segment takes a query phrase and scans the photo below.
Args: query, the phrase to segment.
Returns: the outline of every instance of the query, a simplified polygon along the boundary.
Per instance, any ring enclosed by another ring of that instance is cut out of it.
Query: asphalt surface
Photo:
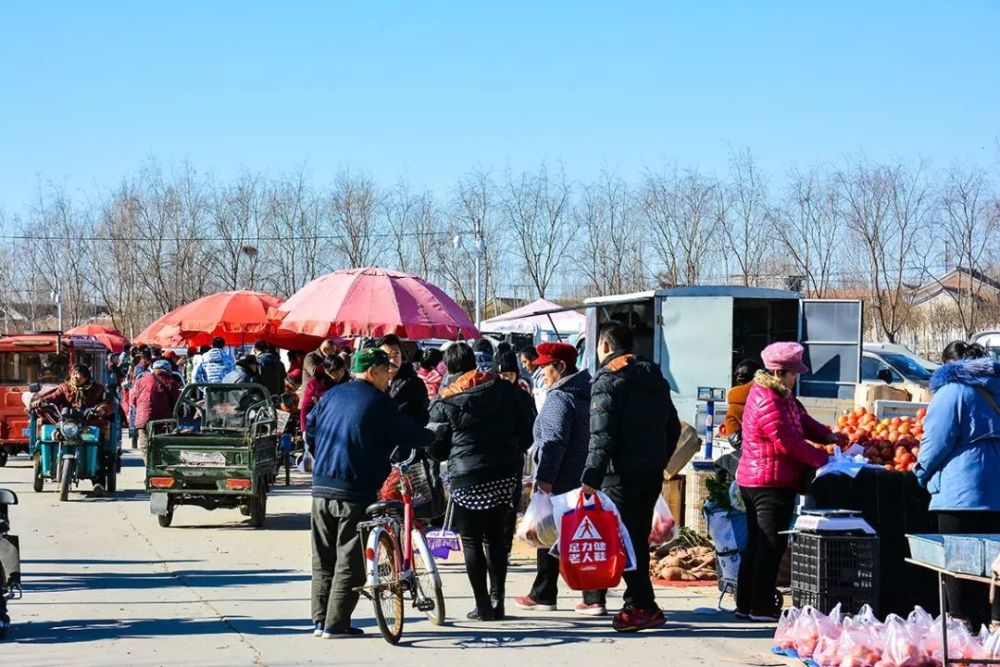
[[[0,484],[17,492],[21,503],[11,509],[12,530],[21,537],[25,594],[9,605],[14,624],[10,638],[0,644],[0,665],[129,665],[290,665],[299,664],[512,665],[522,661],[535,665],[770,665],[789,664],[769,654],[771,628],[735,622],[730,616],[712,612],[717,596],[714,589],[659,589],[658,594],[670,622],[663,630],[622,636],[611,629],[610,618],[585,618],[570,612],[578,597],[564,589],[559,611],[550,613],[519,612],[508,599],[508,621],[488,624],[465,621],[465,614],[474,605],[459,555],[442,565],[448,620],[444,627],[435,627],[409,606],[401,644],[393,648],[379,636],[369,601],[360,601],[354,622],[366,630],[365,637],[330,640],[313,638],[309,617],[310,556],[308,480],[299,476],[290,487],[278,486],[269,499],[266,528],[254,531],[236,510],[177,509],[172,528],[161,528],[149,511],[148,497],[142,490],[141,459],[129,451],[116,497],[92,498],[88,481],[63,504],[52,485],[40,494],[32,491],[30,462],[21,455],[0,469]],[[534,573],[533,556],[518,549],[508,582],[509,597],[528,592]],[[621,603],[613,594],[610,605]]]

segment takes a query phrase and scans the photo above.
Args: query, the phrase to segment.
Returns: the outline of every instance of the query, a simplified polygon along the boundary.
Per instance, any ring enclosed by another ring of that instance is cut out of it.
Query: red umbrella
[[[479,333],[463,309],[438,287],[416,276],[377,268],[341,270],[318,278],[306,285],[272,313],[279,333],[299,333],[320,337],[380,336],[392,333],[411,339],[444,338],[454,339],[461,335],[468,339],[479,337]]]
[[[165,346],[209,344],[214,337],[222,337],[228,345],[242,345],[268,336],[273,330],[268,318],[268,312],[282,304],[282,299],[267,294],[247,291],[231,291],[209,295],[178,308],[155,321],[136,337],[136,342]]]
[[[94,338],[113,353],[120,353],[129,342],[127,338],[119,331],[113,327],[93,324],[77,326],[65,332],[66,335],[82,336],[87,337]]]

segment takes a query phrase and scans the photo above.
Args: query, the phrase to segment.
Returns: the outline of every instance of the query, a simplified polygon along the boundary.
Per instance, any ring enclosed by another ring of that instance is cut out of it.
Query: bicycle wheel
[[[378,537],[373,547],[369,585],[375,585],[372,593],[376,619],[381,633],[385,640],[391,644],[397,644],[402,634],[403,624],[403,593],[401,585],[401,564],[394,541],[386,531],[379,530]]]
[[[412,566],[414,577],[417,587],[418,602],[422,598],[428,602],[433,603],[433,607],[425,608],[424,611],[431,623],[439,626],[444,624],[445,618],[445,604],[440,575],[433,555],[422,532],[413,528],[411,538],[413,551]]]

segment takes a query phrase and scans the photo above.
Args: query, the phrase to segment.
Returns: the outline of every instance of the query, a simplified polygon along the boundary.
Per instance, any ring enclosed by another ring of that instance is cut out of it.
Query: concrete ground
[[[0,470],[0,486],[14,489],[22,503],[10,510],[14,532],[21,536],[25,597],[9,604],[14,624],[10,638],[0,645],[0,666],[43,665],[234,665],[352,664],[473,665],[619,665],[643,664],[696,665],[786,665],[769,653],[772,628],[734,622],[731,616],[713,613],[716,589],[658,589],[661,606],[667,611],[668,626],[658,631],[625,636],[610,630],[610,618],[585,618],[568,611],[577,598],[566,591],[559,612],[540,614],[520,612],[508,601],[510,620],[494,624],[468,623],[464,614],[474,605],[460,558],[453,557],[442,566],[449,621],[443,628],[433,626],[410,607],[400,646],[390,647],[379,635],[369,601],[361,600],[354,620],[367,631],[363,638],[324,640],[312,637],[309,616],[310,554],[308,481],[300,477],[291,487],[278,486],[269,500],[266,529],[251,530],[237,511],[182,508],[176,511],[173,528],[161,528],[149,513],[148,497],[142,490],[141,459],[129,451],[116,498],[96,498],[79,491],[60,504],[53,487],[40,494],[32,492],[29,460],[20,455]],[[533,560],[519,550],[507,584],[510,596],[526,593],[533,576]]]

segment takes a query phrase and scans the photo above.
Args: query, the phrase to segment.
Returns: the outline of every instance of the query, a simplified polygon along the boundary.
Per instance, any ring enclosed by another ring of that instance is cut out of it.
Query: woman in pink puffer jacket
[[[780,533],[789,529],[794,510],[795,497],[804,484],[807,471],[823,465],[829,459],[825,452],[812,446],[808,441],[824,444],[837,442],[838,438],[830,429],[808,416],[793,394],[798,375],[809,371],[802,361],[803,347],[796,343],[775,343],[762,352],[765,370],[757,373],[747,399],[742,425],[743,443],[737,478],[747,515],[748,543],[741,559],[737,589],[737,617],[769,622],[777,620],[780,609],[776,608],[774,593],[779,564],[787,545],[787,536]]]

